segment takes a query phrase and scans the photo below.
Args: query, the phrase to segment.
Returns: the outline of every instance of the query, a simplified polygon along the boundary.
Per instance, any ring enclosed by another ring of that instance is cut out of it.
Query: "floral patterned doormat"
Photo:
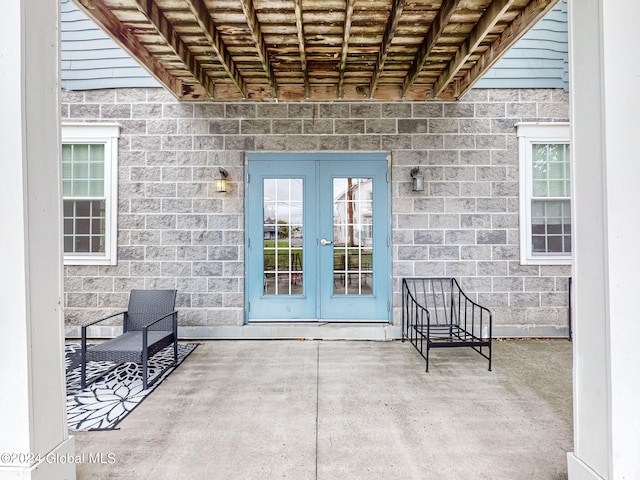
[[[150,387],[143,390],[141,366],[135,363],[125,363],[118,365],[112,362],[87,362],[87,379],[100,377],[84,389],[80,389],[80,353],[81,345],[76,343],[65,344],[66,385],[67,391],[67,420],[68,428],[75,431],[98,430],[112,430],[159,385],[196,348],[197,344],[178,344],[178,365],[173,368],[173,346],[171,345],[152,356],[148,363]]]

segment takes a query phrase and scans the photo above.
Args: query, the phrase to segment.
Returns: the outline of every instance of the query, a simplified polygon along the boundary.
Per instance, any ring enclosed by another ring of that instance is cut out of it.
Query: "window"
[[[62,157],[64,260],[65,265],[116,265],[117,207],[117,166],[119,126],[114,124],[62,124]]]
[[[569,127],[568,123],[522,123],[517,125],[517,133],[519,140],[520,172],[520,246],[522,264],[570,264],[572,256],[571,190]]]

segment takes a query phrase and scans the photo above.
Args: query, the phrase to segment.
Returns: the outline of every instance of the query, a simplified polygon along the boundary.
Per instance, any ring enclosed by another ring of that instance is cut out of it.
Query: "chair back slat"
[[[164,316],[174,311],[175,309],[176,290],[132,290],[130,294],[127,319],[126,325],[124,325],[124,331],[139,331],[146,324]],[[151,330],[172,331],[172,317],[170,316],[149,328]]]

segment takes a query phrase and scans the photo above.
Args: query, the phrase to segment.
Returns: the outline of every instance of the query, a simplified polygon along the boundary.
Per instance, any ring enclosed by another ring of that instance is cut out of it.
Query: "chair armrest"
[[[178,311],[176,310],[166,315],[164,315],[164,316],[146,324],[143,326],[143,330],[147,329],[151,326],[165,319],[170,316],[175,316],[174,319],[174,323],[176,322],[177,318]]]
[[[123,312],[119,312],[97,320],[91,321],[82,325],[81,328],[81,356],[83,364],[84,364],[87,348],[86,341],[87,343],[87,327],[88,327],[103,321],[120,315],[126,314],[128,312],[124,311]]]
[[[97,320],[91,321],[82,325],[82,328],[85,329],[87,327],[103,321],[113,317],[127,313],[126,311],[122,311],[124,312],[119,312]]]
[[[170,316],[173,316],[173,326],[174,342],[177,341],[177,323],[178,311],[176,310],[158,319],[148,323],[142,327],[143,352],[146,352],[148,345],[148,333],[149,327],[165,319]]]

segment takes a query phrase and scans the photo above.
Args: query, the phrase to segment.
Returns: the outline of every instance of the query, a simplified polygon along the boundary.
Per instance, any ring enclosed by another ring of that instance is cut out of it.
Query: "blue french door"
[[[385,153],[248,153],[245,199],[246,226],[245,267],[246,321],[305,321],[390,322],[391,293],[390,200],[389,163]]]

